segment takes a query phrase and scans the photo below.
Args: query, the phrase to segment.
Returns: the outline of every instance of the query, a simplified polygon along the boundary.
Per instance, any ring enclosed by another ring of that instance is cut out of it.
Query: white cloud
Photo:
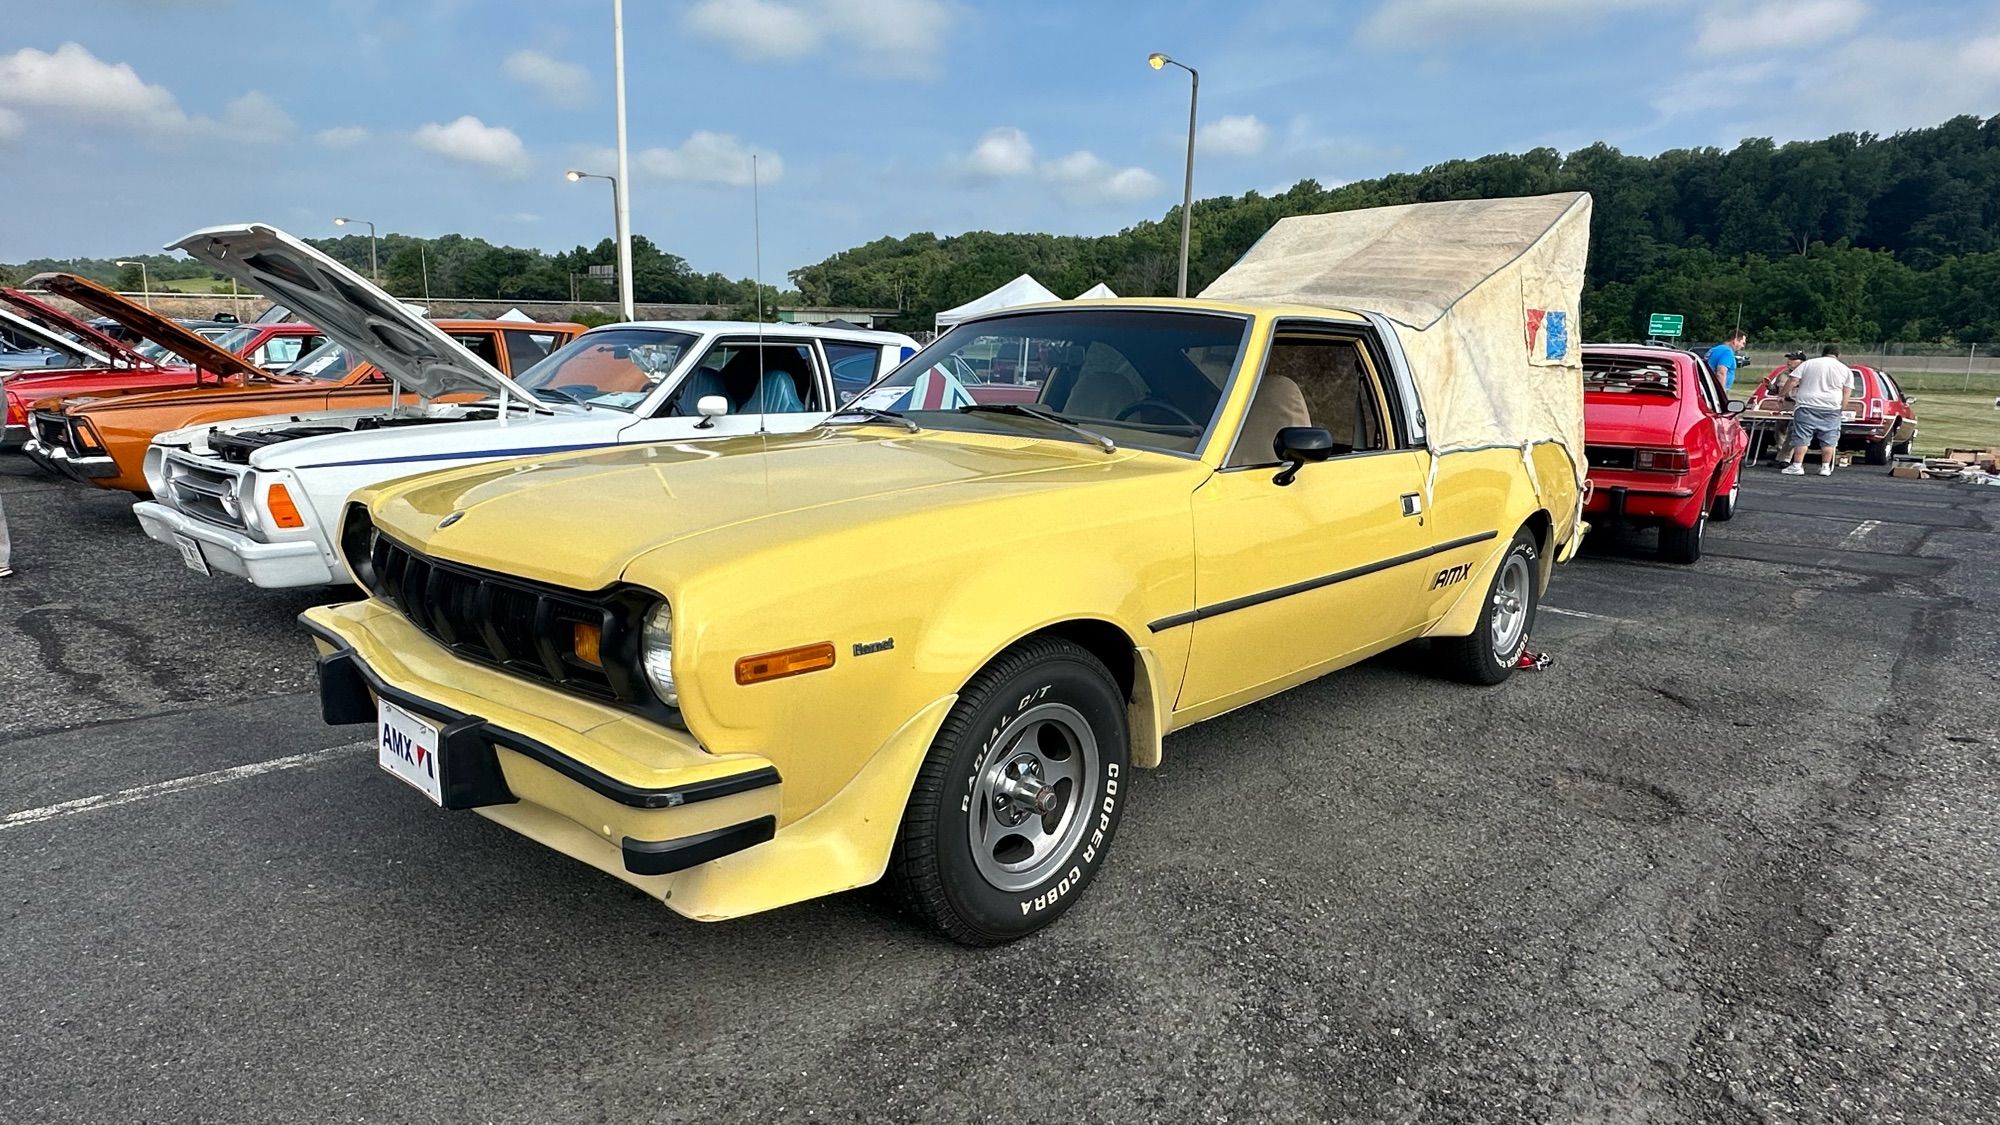
[[[740,58],[798,60],[827,50],[861,74],[877,77],[934,76],[938,71],[938,58],[945,39],[959,15],[955,0],[702,0],[685,11],[682,24],[691,34],[725,44]]]
[[[503,126],[488,126],[475,116],[465,115],[447,124],[430,123],[421,126],[413,133],[413,140],[421,147],[450,159],[491,169],[510,176],[525,175],[529,161],[523,143],[513,131]]]
[[[1197,152],[1221,156],[1253,156],[1263,151],[1269,139],[1270,128],[1254,115],[1223,116],[1197,129]]]
[[[632,163],[639,173],[667,180],[741,187],[751,185],[753,150],[731,135],[698,130],[678,147],[652,147],[632,154]],[[757,178],[764,184],[776,183],[783,175],[783,158],[775,152],[757,150],[755,163]]]
[[[1081,204],[1134,202],[1157,194],[1162,185],[1158,177],[1151,172],[1139,167],[1114,168],[1093,153],[1085,150],[1071,153],[1042,165],[1042,174],[1054,187],[1059,197],[1070,203]]]
[[[1659,93],[1652,102],[1664,120],[1699,113],[1731,114],[1720,126],[1718,141],[1752,134],[1797,139],[1840,131],[1887,133],[1935,124],[1959,114],[1989,115],[2000,100],[2000,28],[1990,28],[1986,33],[1924,40],[1900,40],[1878,36],[1855,38],[1819,52],[1811,66],[1802,67],[1774,61],[1692,73]]]
[[[1857,28],[1869,14],[1862,0],[1777,0],[1747,8],[1727,5],[1710,9],[1695,47],[1704,54],[1743,53],[1801,47],[1844,36]]]
[[[594,89],[590,73],[584,66],[562,61],[533,49],[524,49],[507,56],[501,69],[508,78],[532,87],[547,101],[559,107],[578,108],[589,103]]]
[[[272,143],[288,138],[296,129],[296,123],[272,98],[260,91],[250,91],[227,104],[218,126],[225,139],[239,142]]]
[[[821,41],[821,30],[799,4],[769,0],[703,0],[687,11],[683,21],[691,33],[729,45],[739,57],[753,59],[792,59],[804,57],[817,49]]]
[[[365,142],[370,136],[369,130],[361,126],[337,126],[323,129],[315,134],[315,140],[322,147],[333,149],[351,148]]]
[[[1666,0],[1384,0],[1362,25],[1358,37],[1368,45],[1390,48],[1426,47],[1450,40],[1496,35],[1519,37],[1536,33],[1553,21],[1571,21],[1621,10],[1657,4]]]
[[[997,127],[984,133],[971,151],[958,161],[958,170],[970,178],[981,179],[1006,178],[1030,174],[1035,168],[1035,151],[1026,133],[1016,127]]]
[[[27,47],[0,57],[0,102],[14,109],[44,110],[79,121],[120,125],[144,129],[180,129],[189,123],[172,93],[161,86],[145,83],[129,64],[104,62],[76,42],[64,43],[52,54]]]

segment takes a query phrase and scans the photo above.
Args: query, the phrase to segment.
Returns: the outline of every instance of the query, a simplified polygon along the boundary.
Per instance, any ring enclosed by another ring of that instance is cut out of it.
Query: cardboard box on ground
[[[2000,473],[2000,448],[1979,449],[1956,447],[1946,450],[1943,456],[1937,458],[1899,457],[1893,458],[1889,476],[1900,479],[1959,479],[1969,473],[1989,474]]]

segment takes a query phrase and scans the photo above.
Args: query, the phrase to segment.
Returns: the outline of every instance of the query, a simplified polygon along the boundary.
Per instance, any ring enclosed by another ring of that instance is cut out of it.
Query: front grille
[[[207,522],[238,530],[248,530],[241,514],[239,479],[236,472],[225,466],[177,453],[169,453],[162,462],[161,469],[166,483],[165,492],[158,499],[180,512]]]
[[[1588,465],[1594,468],[1619,469],[1633,469],[1635,462],[1635,451],[1628,447],[1586,445],[1586,454]]]
[[[664,707],[642,679],[637,658],[641,621],[655,598],[629,588],[593,593],[572,591],[430,558],[380,534],[354,534],[358,526],[343,535],[343,547],[352,561],[365,549],[366,560],[355,568],[376,596],[393,607],[426,634],[460,656],[584,696],[653,712]],[[600,630],[601,667],[582,660],[574,653],[574,625],[593,624]],[[357,505],[350,519],[366,517]]]
[[[69,420],[61,414],[37,410],[31,416],[31,429],[33,437],[46,447],[64,449],[74,453]]]

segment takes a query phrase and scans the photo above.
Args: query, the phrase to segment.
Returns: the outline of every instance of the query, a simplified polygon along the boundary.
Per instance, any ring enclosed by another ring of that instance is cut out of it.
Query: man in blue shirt
[[[1733,332],[1725,341],[1714,346],[1706,355],[1707,363],[1720,379],[1726,389],[1732,387],[1739,363],[1738,351],[1746,342],[1746,335],[1740,329]]]

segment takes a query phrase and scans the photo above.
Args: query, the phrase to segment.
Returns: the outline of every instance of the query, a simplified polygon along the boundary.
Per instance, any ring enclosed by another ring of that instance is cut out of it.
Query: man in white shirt
[[[1781,393],[1796,404],[1790,428],[1791,463],[1780,471],[1785,475],[1804,475],[1803,460],[1808,446],[1816,439],[1821,447],[1820,476],[1831,476],[1841,434],[1842,416],[1852,395],[1852,371],[1840,358],[1837,347],[1827,346],[1819,357],[1805,361],[1783,378]]]

